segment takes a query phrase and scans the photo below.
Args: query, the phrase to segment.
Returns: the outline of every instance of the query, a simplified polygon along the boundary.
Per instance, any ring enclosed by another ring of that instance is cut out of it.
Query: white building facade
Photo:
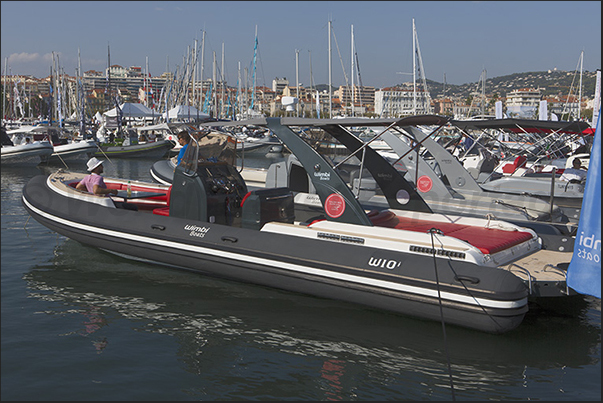
[[[433,113],[433,109],[431,105],[431,98],[428,92],[418,90],[415,92],[412,88],[400,87],[391,87],[380,89],[375,91],[375,114],[381,117],[397,117],[421,114],[429,114]]]

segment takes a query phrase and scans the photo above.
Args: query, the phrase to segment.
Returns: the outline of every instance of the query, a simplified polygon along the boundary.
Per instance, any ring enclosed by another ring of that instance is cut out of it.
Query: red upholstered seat
[[[165,216],[169,216],[169,206],[167,207],[157,208],[153,209],[153,214]]]
[[[530,240],[532,236],[529,232],[517,231],[506,231],[501,229],[467,226],[446,234],[444,230],[445,235],[451,236],[463,240],[476,247],[485,254],[493,254],[507,249],[526,241]]]
[[[169,211],[170,201],[172,186],[170,185],[167,192],[166,197],[167,206],[153,209],[153,214],[161,215],[165,216],[169,216]]]
[[[503,173],[511,174],[517,170],[519,168],[521,168],[525,166],[527,159],[525,156],[519,156],[517,157],[516,157],[513,163],[510,163],[503,166]]]
[[[368,215],[373,225],[383,227],[401,229],[418,232],[427,232],[433,228],[437,229],[447,236],[450,236],[465,241],[476,247],[485,254],[492,254],[509,248],[531,239],[532,235],[528,232],[518,231],[508,231],[500,229],[488,228],[463,224],[441,222],[428,220],[422,220],[398,216],[388,210],[380,212],[371,211]]]

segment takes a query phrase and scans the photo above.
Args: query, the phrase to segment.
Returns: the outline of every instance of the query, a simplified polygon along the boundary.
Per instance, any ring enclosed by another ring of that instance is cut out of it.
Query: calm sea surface
[[[412,319],[347,303],[311,297],[253,285],[211,278],[160,266],[132,262],[60,236],[32,220],[21,205],[21,189],[31,177],[58,169],[49,167],[2,168],[1,291],[1,396],[3,400],[357,400],[482,400],[601,400],[601,300],[586,298],[575,316],[529,314],[519,329],[504,335],[491,335],[450,326],[446,327],[452,382],[449,377],[445,345],[441,324]],[[154,160],[114,160],[105,163],[105,176],[120,176],[151,180],[149,169]],[[69,167],[74,170],[85,171],[84,161]]]

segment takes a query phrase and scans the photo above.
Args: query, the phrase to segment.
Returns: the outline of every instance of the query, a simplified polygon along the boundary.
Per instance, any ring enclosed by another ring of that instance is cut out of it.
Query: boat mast
[[[77,99],[80,112],[80,135],[84,140],[87,139],[86,133],[85,112],[85,96],[84,89],[82,83],[82,77],[81,60],[80,49],[78,48],[78,69],[77,87],[76,87],[78,95]]]
[[[6,57],[5,60],[4,72],[3,89],[3,98],[4,98],[2,103],[3,107],[2,115],[3,119],[6,119],[6,93],[7,73],[7,67],[8,57]]]
[[[196,85],[197,63],[198,65],[197,57],[197,53],[198,41],[195,37],[193,53],[193,64],[192,85],[192,105],[196,107],[195,105],[196,103]],[[189,110],[190,112],[190,108],[189,106]]]
[[[240,118],[236,120],[241,120],[242,118],[243,110],[243,106],[241,90],[241,64],[239,60],[238,65],[238,77],[237,84],[238,82],[237,89],[238,93],[237,94],[237,100],[239,108],[238,114]]]
[[[413,39],[412,43],[413,49],[413,58],[412,56],[413,62],[413,115],[417,114],[416,113],[417,100],[416,97],[417,96],[416,87],[416,38],[415,22],[414,17],[412,21],[413,29]]]
[[[354,36],[353,23],[351,26],[351,88],[350,86],[351,94],[350,92],[351,100],[351,116],[353,117],[355,116],[354,111]]]
[[[486,78],[486,73],[487,75],[486,69],[484,69],[482,75],[482,92],[481,111],[481,115],[484,116],[485,114],[485,104],[486,98],[485,94]]]
[[[592,117],[591,127],[595,128],[597,124],[599,116],[600,105],[601,97],[601,71],[600,69],[596,71],[595,93],[594,98],[593,119]]]
[[[213,51],[213,66],[212,79],[214,88],[213,93],[214,115],[215,118],[219,118],[218,113],[218,105],[216,85],[217,78],[216,67],[216,53],[217,52]]]
[[[328,67],[329,95],[329,118],[332,118],[332,66],[331,43],[331,21],[329,18],[328,25]]]
[[[204,104],[203,79],[204,81],[204,61],[205,41],[205,31],[203,31],[202,40],[201,61],[201,74],[200,78],[201,82],[201,89],[200,100],[199,104],[200,106]]]
[[[221,66],[221,103],[220,117],[226,116],[225,112],[224,111],[226,105],[225,104],[225,82],[224,69],[225,45],[223,41],[222,44]]]
[[[581,112],[581,104],[582,88],[582,84],[583,64],[583,57],[584,51],[582,51],[580,57],[580,72],[579,89],[578,108],[578,120],[580,120]]]
[[[299,117],[299,50],[297,49],[295,50],[296,56],[296,96],[298,100],[296,107],[296,117]]]
[[[253,110],[255,106],[256,82],[256,69],[257,47],[258,43],[257,30],[257,26],[256,24],[255,31],[254,53],[253,59],[253,63],[252,84],[252,98],[251,102],[250,109]]]

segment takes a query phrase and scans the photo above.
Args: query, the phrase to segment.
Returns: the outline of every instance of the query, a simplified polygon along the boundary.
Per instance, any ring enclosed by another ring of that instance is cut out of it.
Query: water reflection
[[[36,266],[24,275],[31,297],[50,303],[45,314],[77,317],[79,325],[64,332],[63,337],[90,337],[96,353],[111,350],[112,338],[119,337],[112,328],[112,322],[126,320],[132,331],[172,336],[178,342],[178,354],[187,372],[199,376],[199,384],[188,391],[204,398],[246,399],[250,397],[273,399],[295,398],[315,400],[388,400],[397,395],[410,399],[450,399],[449,383],[440,324],[412,319],[341,302],[316,298],[252,285],[211,278],[177,270],[131,262],[67,239],[58,245],[50,263]],[[490,335],[450,326],[447,330],[456,398],[497,395],[501,388],[539,381],[526,379],[525,372],[555,368],[573,368],[596,363],[600,353],[600,303],[591,302],[578,317],[552,316],[529,316],[517,331],[501,335]],[[230,385],[229,396],[207,394],[215,384]],[[145,345],[147,354],[163,350],[163,344]],[[598,308],[598,326],[592,324]]]

